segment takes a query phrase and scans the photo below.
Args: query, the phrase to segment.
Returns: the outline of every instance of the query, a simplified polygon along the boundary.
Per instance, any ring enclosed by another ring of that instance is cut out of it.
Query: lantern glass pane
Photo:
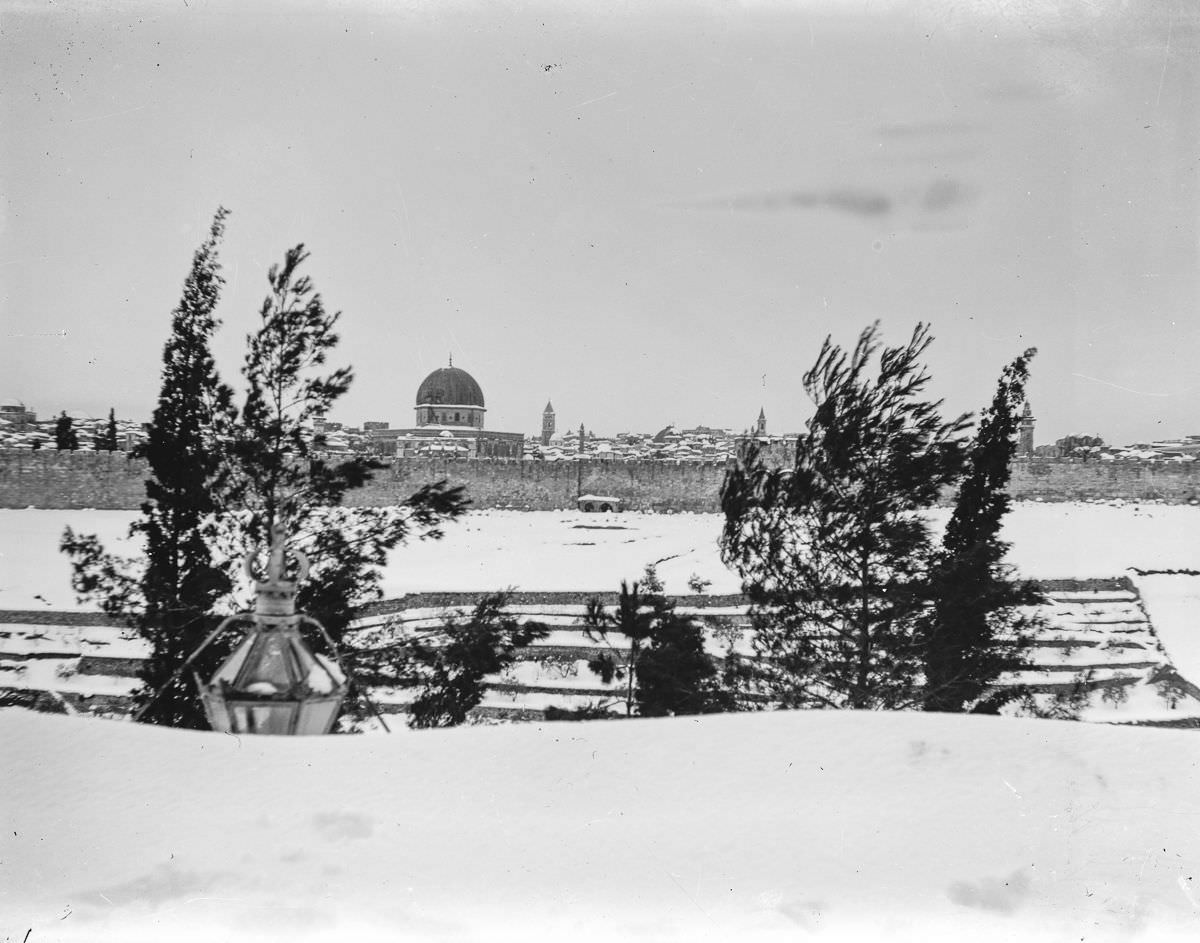
[[[294,702],[242,702],[230,702],[229,707],[233,722],[232,732],[248,734],[268,734],[285,735],[293,732],[293,723],[298,705]]]
[[[239,689],[257,695],[281,694],[290,690],[295,682],[299,679],[294,655],[290,645],[290,639],[280,632],[265,632],[257,635],[251,651],[245,661],[236,683]]]
[[[315,663],[315,657],[297,633],[291,637],[291,650],[299,665],[302,677],[307,675]]]
[[[342,699],[340,696],[332,698],[325,698],[305,701],[301,704],[295,733],[303,735],[320,735],[328,732],[335,721]]]
[[[254,634],[250,634],[242,641],[220,668],[213,680],[222,680],[233,683],[253,646],[255,638]]]

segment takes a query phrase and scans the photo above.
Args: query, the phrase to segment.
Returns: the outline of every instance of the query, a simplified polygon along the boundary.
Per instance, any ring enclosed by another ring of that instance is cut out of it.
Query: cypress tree
[[[110,413],[104,431],[97,437],[96,444],[97,450],[111,451],[116,451],[118,447],[118,437],[117,426],[115,416],[115,409],[110,408]]]
[[[130,624],[150,643],[150,654],[139,671],[145,686],[134,695],[135,707],[149,706],[141,720],[152,724],[207,729],[207,723],[190,676],[172,676],[207,637],[219,620],[212,611],[232,587],[226,561],[214,559],[210,526],[222,507],[218,498],[223,466],[219,441],[231,416],[232,392],[219,380],[209,344],[219,322],[214,314],[222,284],[218,254],[228,210],[217,210],[207,237],[194,254],[179,303],[171,314],[171,331],[164,347],[160,392],[147,437],[135,453],[147,459],[146,499],[141,506],[141,517],[130,526],[130,535],[143,541],[141,559],[124,559],[107,552],[96,536],[77,534],[67,527],[59,548],[71,558],[73,587],[82,598],[96,600],[105,612]],[[229,650],[230,637],[215,640],[191,665],[200,676],[209,677]],[[115,412],[110,411],[109,440],[115,448]]]
[[[215,559],[203,527],[222,509],[218,497],[223,462],[218,440],[231,415],[232,391],[219,380],[209,343],[219,323],[214,313],[223,283],[217,254],[228,213],[222,206],[215,214],[207,240],[196,251],[180,302],[172,314],[171,333],[164,348],[161,390],[146,441],[139,451],[147,459],[149,470],[141,518],[131,529],[145,540],[146,567],[140,579],[145,606],[138,621],[153,650],[141,676],[147,687],[138,698],[139,705],[159,689],[213,629],[218,618],[212,614],[217,601],[231,591],[231,581],[224,567]],[[149,723],[206,729],[207,723],[190,677],[181,676],[168,686],[142,719]],[[201,677],[210,677],[228,651],[228,640],[219,640],[200,655],[192,666]]]
[[[932,606],[922,625],[925,683],[924,710],[994,712],[1006,696],[1002,693],[986,696],[990,686],[1002,673],[1020,668],[1033,618],[1018,611],[1041,600],[1031,583],[1015,581],[1003,560],[1009,545],[999,539],[1000,528],[1012,502],[1007,493],[1031,358],[1037,353],[1031,347],[1003,370],[991,405],[983,414],[967,453],[965,472],[957,488],[954,508],[928,580]]]
[[[55,430],[56,449],[61,450],[77,450],[79,446],[78,436],[73,427],[73,420],[63,411],[56,421]]]
[[[214,314],[222,282],[217,256],[227,210],[217,212],[207,240],[195,254],[164,352],[161,394],[146,441],[137,451],[148,460],[147,498],[130,533],[144,540],[145,560],[122,559],[107,552],[95,536],[65,532],[60,547],[72,560],[72,584],[81,597],[97,600],[104,611],[135,626],[152,646],[141,675],[146,687],[135,698],[146,722],[203,729],[208,726],[190,675],[174,675],[219,623],[215,612],[233,609],[237,574],[246,551],[263,551],[275,523],[282,525],[292,548],[305,550],[314,564],[309,578],[299,589],[298,606],[324,624],[335,641],[340,641],[356,607],[380,595],[380,571],[391,549],[415,533],[424,538],[440,538],[440,524],[465,512],[462,488],[449,488],[444,481],[425,486],[395,508],[340,508],[345,492],[363,484],[379,464],[362,456],[331,466],[315,452],[311,421],[346,390],[353,375],[348,368],[313,377],[337,342],[336,315],[327,315],[308,278],[295,275],[306,254],[300,245],[269,273],[272,291],[262,307],[260,329],[249,338],[244,374],[250,387],[243,410],[234,410],[232,391],[219,380],[208,343],[219,323]],[[190,664],[196,676],[210,678],[239,634],[232,630],[208,645]],[[323,639],[309,637],[318,649]]]

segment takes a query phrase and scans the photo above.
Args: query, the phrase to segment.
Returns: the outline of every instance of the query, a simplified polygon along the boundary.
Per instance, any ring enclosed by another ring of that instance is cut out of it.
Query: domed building
[[[481,386],[466,370],[453,366],[452,358],[447,366],[436,369],[425,378],[418,387],[415,400],[415,427],[406,429],[371,429],[369,433],[376,451],[381,454],[398,456],[482,458],[521,458],[524,447],[524,434],[484,431],[485,399]]]
[[[482,391],[477,381],[463,369],[454,367],[451,360],[450,366],[437,369],[426,377],[418,388],[415,407],[417,427],[437,424],[458,427],[463,426],[482,430],[484,425],[485,402]]]

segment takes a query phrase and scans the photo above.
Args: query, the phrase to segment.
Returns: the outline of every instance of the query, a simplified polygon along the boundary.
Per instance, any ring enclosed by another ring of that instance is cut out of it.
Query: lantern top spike
[[[284,538],[282,527],[277,524],[273,529],[268,565],[267,576],[267,582],[278,582],[284,580]]]

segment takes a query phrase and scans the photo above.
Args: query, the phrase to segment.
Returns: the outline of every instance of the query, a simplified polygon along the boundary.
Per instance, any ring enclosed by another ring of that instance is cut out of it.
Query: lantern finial
[[[347,689],[346,677],[339,667],[311,652],[298,631],[301,620],[315,624],[326,639],[336,660],[336,650],[319,621],[296,613],[297,584],[308,575],[308,558],[298,550],[291,551],[298,564],[294,580],[286,577],[286,535],[282,525],[273,526],[265,576],[256,572],[254,552],[246,554],[245,571],[255,582],[255,606],[251,631],[221,667],[208,685],[201,684],[201,695],[213,729],[239,733],[326,733],[331,729]]]
[[[282,524],[276,523],[271,530],[272,538],[269,550],[266,574],[260,576],[255,567],[255,554],[252,550],[246,556],[244,566],[246,573],[255,583],[255,614],[271,618],[289,618],[295,615],[295,598],[298,584],[306,578],[309,571],[309,562],[306,555],[297,549],[291,551],[297,562],[297,572],[294,580],[286,579],[286,533]]]

